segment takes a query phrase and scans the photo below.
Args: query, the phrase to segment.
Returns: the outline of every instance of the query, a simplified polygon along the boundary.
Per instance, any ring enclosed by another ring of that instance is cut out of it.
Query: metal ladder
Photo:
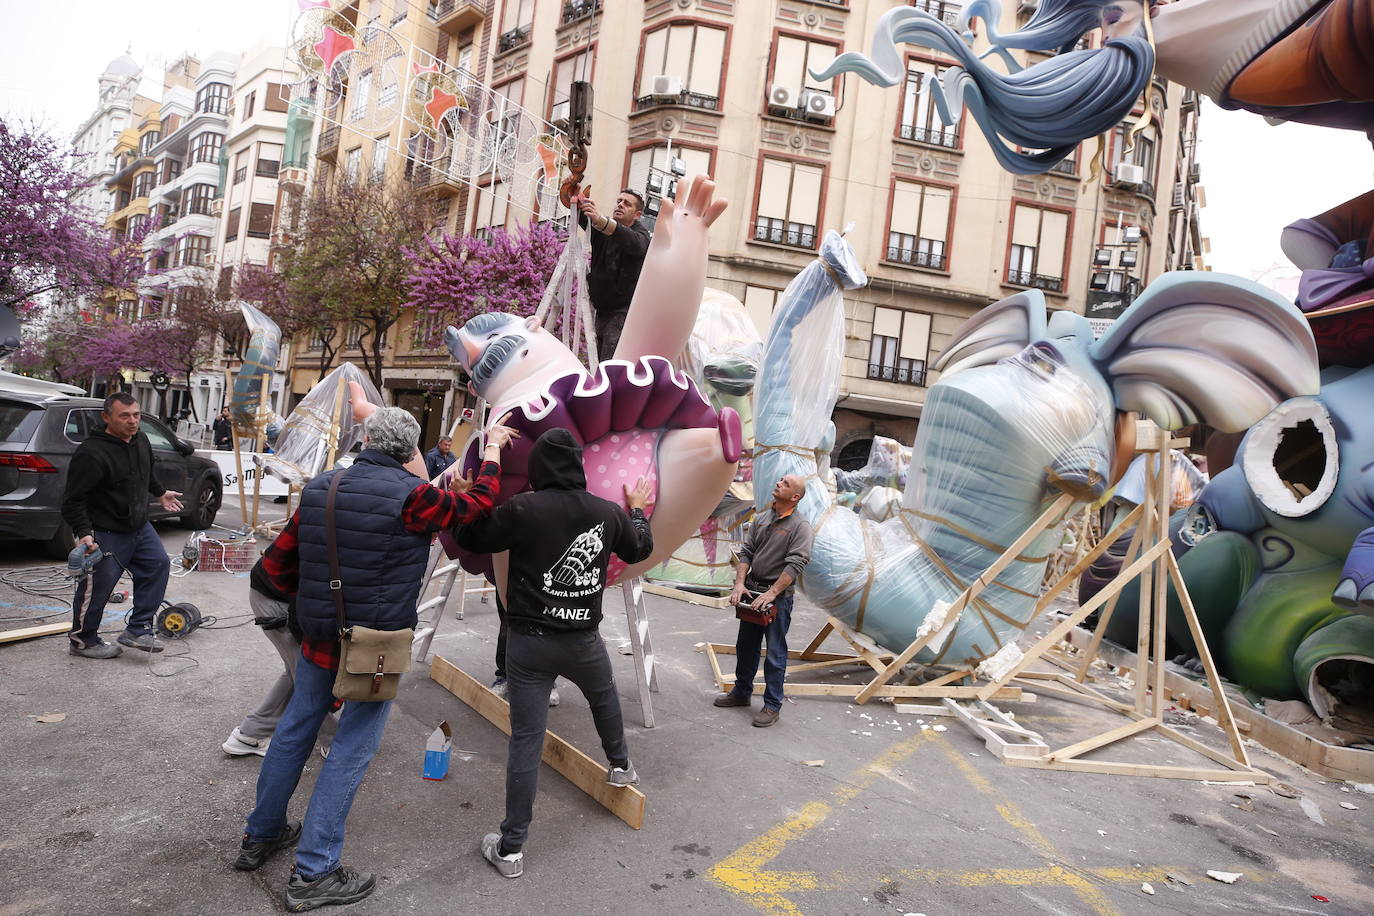
[[[649,623],[643,599],[643,580],[637,577],[620,583],[625,606],[640,703],[644,727],[651,728],[655,725],[651,693],[659,691],[656,673],[656,659],[652,646]]]
[[[437,539],[431,548],[417,609],[417,623],[412,645],[413,649],[418,648],[417,662],[425,661],[456,581],[461,583],[459,589],[460,601],[456,616],[460,621],[464,616],[464,605],[467,594],[495,593],[494,587],[487,585],[468,589],[468,575],[457,561],[448,559],[441,543]],[[435,583],[439,585],[431,598],[425,598]]]

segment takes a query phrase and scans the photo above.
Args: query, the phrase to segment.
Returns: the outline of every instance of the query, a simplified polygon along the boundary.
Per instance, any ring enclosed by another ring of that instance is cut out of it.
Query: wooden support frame
[[[553,732],[547,731],[541,759],[566,779],[635,830],[642,828],[645,812],[645,795],[633,786],[615,787],[606,784],[607,768]],[[430,668],[431,678],[506,734],[510,734],[509,704],[443,656],[435,656]]]
[[[1129,721],[1053,751],[1045,744],[1028,751],[1024,735],[1016,734],[1013,741],[967,711],[957,715],[1007,765],[1088,773],[1222,781],[1244,779],[1267,785],[1273,777],[1251,766],[1240,732],[1223,690],[1214,691],[1216,719],[1228,741],[1229,753],[1214,749],[1166,725],[1165,646],[1167,623],[1167,585],[1171,579],[1180,597],[1186,619],[1201,656],[1208,683],[1216,687],[1221,683],[1188,592],[1173,556],[1167,530],[1170,500],[1171,448],[1187,441],[1175,441],[1151,423],[1141,422],[1137,431],[1137,450],[1147,455],[1145,500],[1122,524],[1138,516],[1136,531],[1119,574],[1105,588],[1039,639],[1017,663],[977,692],[982,706],[999,690],[1020,681],[1048,695],[1092,703],[1125,716]],[[1137,576],[1141,577],[1136,676],[1132,700],[1129,704],[1107,697],[1084,683],[1122,589]],[[1145,733],[1161,735],[1206,758],[1217,766],[1184,766],[1083,759],[1084,755]],[[1107,605],[1074,678],[1055,672],[1029,672],[1029,666],[1040,660],[1095,609]],[[1098,548],[1115,537],[1119,524]]]

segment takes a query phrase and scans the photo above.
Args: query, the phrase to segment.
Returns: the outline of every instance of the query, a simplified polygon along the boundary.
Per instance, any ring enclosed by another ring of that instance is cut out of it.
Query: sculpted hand
[[[179,499],[182,493],[168,490],[158,498],[163,509],[170,512],[175,512],[180,511],[184,508]]]
[[[637,509],[644,510],[647,505],[651,490],[650,484],[646,478],[640,477],[633,489],[623,486],[627,506],[629,510]]]
[[[728,201],[714,198],[715,184],[706,176],[697,175],[679,192],[677,201],[663,200],[653,239],[648,250],[615,358],[634,360],[650,353],[672,357],[683,349],[694,327],[705,282],[709,228],[727,207]]]

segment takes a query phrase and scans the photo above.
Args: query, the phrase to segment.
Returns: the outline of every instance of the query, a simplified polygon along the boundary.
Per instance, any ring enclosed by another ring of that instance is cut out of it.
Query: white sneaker
[[[556,687],[551,689],[548,703],[549,707],[555,707],[559,705],[561,701],[557,688]]]
[[[509,685],[505,677],[500,677],[495,679],[491,685],[492,692],[502,699],[508,699],[509,689]]]
[[[234,756],[243,756],[252,755],[265,756],[271,738],[258,739],[250,738],[242,734],[236,726],[222,746],[225,753]]]

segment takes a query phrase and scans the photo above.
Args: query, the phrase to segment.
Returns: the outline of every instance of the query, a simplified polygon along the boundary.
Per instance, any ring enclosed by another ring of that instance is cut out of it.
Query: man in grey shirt
[[[805,492],[805,482],[798,475],[786,475],[779,480],[772,491],[773,504],[755,517],[741,552],[731,599],[732,605],[740,604],[747,592],[758,595],[750,604],[756,610],[764,610],[770,605],[776,605],[776,615],[766,627],[740,619],[736,647],[736,676],[733,691],[719,695],[713,703],[719,707],[749,707],[762,643],[766,639],[767,649],[764,665],[765,688],[762,708],[753,719],[754,727],[768,727],[779,719],[788,657],[786,639],[794,598],[795,583],[810,558],[813,532],[809,523],[796,509]]]

